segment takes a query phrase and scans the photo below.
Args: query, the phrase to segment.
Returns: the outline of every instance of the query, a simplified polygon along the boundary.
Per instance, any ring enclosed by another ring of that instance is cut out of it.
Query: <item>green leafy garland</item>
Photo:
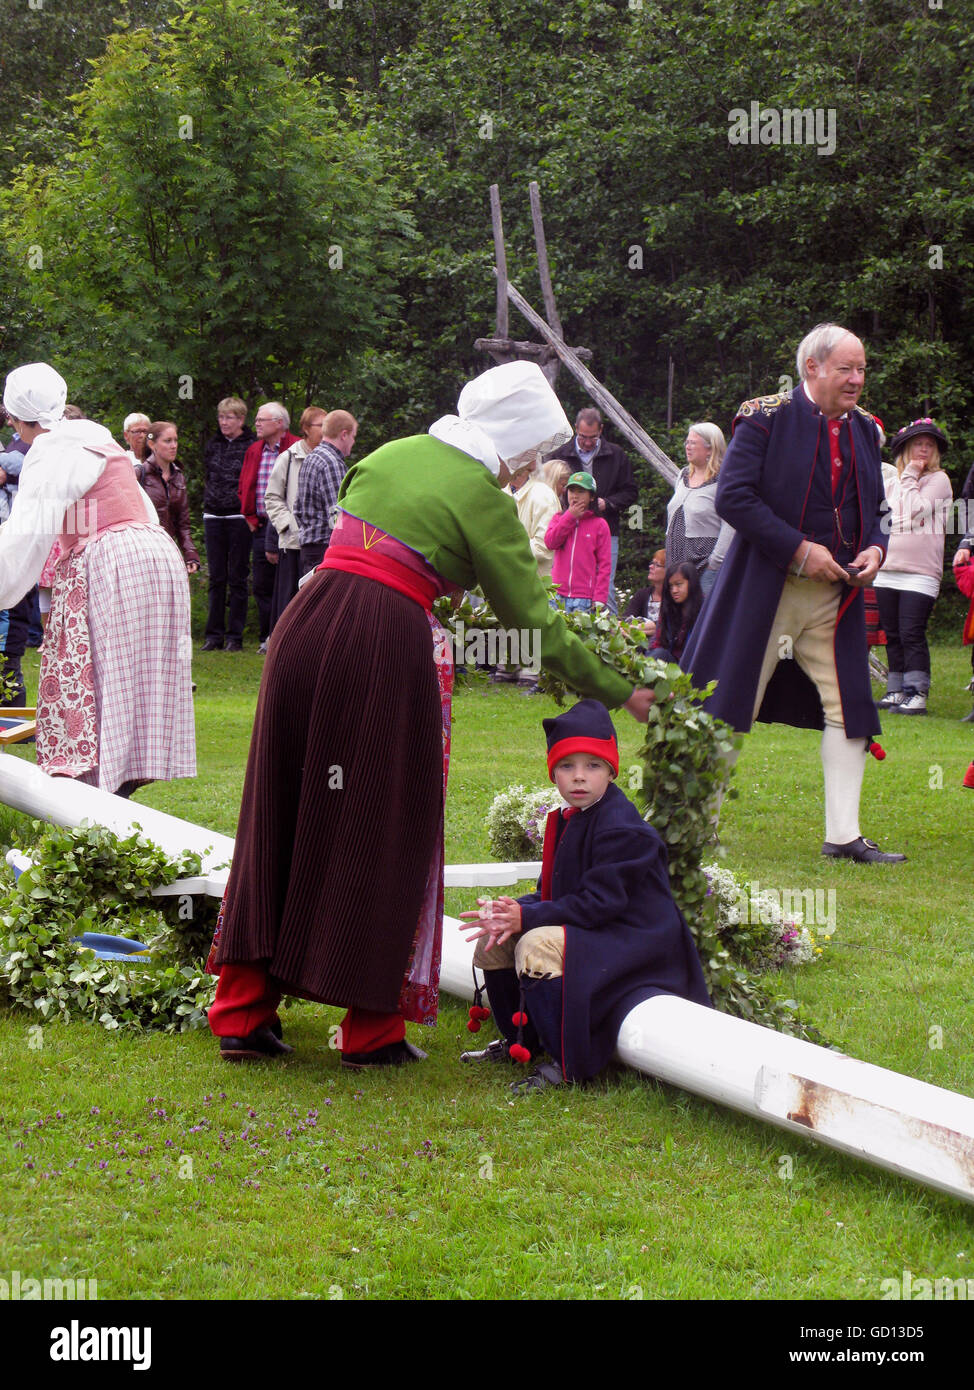
[[[728,785],[732,769],[731,754],[742,740],[728,725],[702,708],[715,683],[700,691],[679,667],[650,658],[645,651],[646,636],[639,622],[620,620],[601,605],[590,612],[562,612],[563,619],[588,649],[638,687],[651,687],[655,695],[640,752],[641,763],[623,783],[647,819],[667,843],[671,888],[694,936],[713,1003],[718,1009],[788,1034],[822,1042],[821,1035],[801,1015],[796,1001],[780,999],[731,956],[720,935],[708,878],[703,868],[704,854],[713,852],[715,818],[722,798],[737,795]],[[465,629],[500,626],[488,603],[474,609],[466,596],[459,607],[439,606],[436,613],[446,627],[463,621]],[[538,687],[562,705],[568,697],[582,694],[544,670]]]
[[[0,898],[0,1003],[30,1010],[38,1022],[84,1017],[110,1029],[163,1030],[174,1033],[205,1025],[217,981],[204,970],[204,958],[212,937],[217,906],[200,898],[152,897],[152,888],[200,873],[200,856],[187,852],[175,860],[137,834],[121,840],[109,830],[86,823],[76,829],[53,828],[32,822],[39,841],[26,847],[34,864],[14,883],[9,878]],[[129,960],[101,960],[74,940],[88,931],[143,941],[152,954],[134,956]]]

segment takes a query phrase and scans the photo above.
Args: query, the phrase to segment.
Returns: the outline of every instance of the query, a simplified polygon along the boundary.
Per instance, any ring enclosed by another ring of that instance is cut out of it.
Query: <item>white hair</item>
[[[843,338],[850,335],[849,330],[837,324],[827,322],[816,325],[803,339],[798,348],[796,362],[799,377],[802,382],[807,379],[806,364],[811,357],[821,364],[829,357]]]
[[[123,422],[123,434],[135,425],[140,424],[150,425],[152,422],[148,416],[142,413],[136,412],[126,416]]]
[[[285,429],[289,429],[290,425],[290,416],[288,411],[282,403],[275,401],[267,401],[258,409],[273,411],[283,423]]]

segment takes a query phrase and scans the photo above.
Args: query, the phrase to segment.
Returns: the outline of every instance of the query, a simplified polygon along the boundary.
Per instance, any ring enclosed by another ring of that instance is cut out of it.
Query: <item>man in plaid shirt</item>
[[[347,468],[347,460],[353,448],[357,431],[357,421],[348,411],[334,409],[325,418],[321,443],[307,455],[302,466],[299,480],[296,513],[300,535],[300,572],[302,577],[321,563],[329,542],[336,515],[338,493]]]

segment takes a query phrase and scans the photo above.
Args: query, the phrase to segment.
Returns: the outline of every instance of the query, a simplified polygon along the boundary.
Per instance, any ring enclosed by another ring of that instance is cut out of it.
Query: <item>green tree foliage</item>
[[[969,299],[974,188],[965,144],[972,102],[971,37],[962,18],[919,0],[861,0],[858,4],[710,0],[580,0],[569,7],[510,0],[458,0],[448,7],[426,3],[410,49],[388,58],[376,98],[378,118],[414,191],[421,238],[403,269],[410,313],[400,348],[414,353],[412,379],[422,397],[445,407],[458,376],[479,366],[471,341],[492,328],[494,294],[487,190],[493,180],[502,186],[510,273],[531,301],[541,307],[525,186],[534,177],[541,185],[554,286],[567,339],[594,349],[593,370],[679,462],[685,425],[699,418],[729,426],[738,402],[795,376],[794,349],[811,324],[828,317],[846,322],[866,339],[870,362],[867,402],[893,429],[927,410],[942,418],[955,440],[955,485],[974,435],[966,357],[974,326]],[[827,142],[783,143],[732,143],[733,111],[750,111],[770,109],[818,112],[823,136],[834,119],[834,149]],[[622,538],[633,579],[662,533],[666,490],[639,464],[646,528]],[[585,398],[563,373],[559,388],[570,414]],[[674,429],[665,430],[669,359],[675,374]],[[531,336],[512,310],[512,336]]]
[[[956,6],[919,0],[780,0],[573,0],[342,1],[296,0],[293,14],[274,0],[203,0],[192,16],[168,0],[179,17],[164,33],[129,30],[111,42],[80,105],[69,154],[57,172],[38,166],[21,179],[5,216],[9,257],[57,234],[58,275],[16,277],[4,299],[17,342],[67,352],[91,385],[120,406],[149,386],[166,415],[179,373],[208,373],[214,390],[261,390],[349,406],[368,418],[363,444],[421,428],[453,403],[462,380],[485,365],[472,341],[493,331],[494,303],[488,185],[501,184],[511,277],[540,308],[526,185],[540,181],[555,291],[568,341],[594,349],[593,370],[679,462],[687,424],[710,418],[727,430],[738,402],[794,376],[794,349],[806,329],[824,317],[845,321],[865,338],[871,367],[866,400],[892,430],[925,411],[942,418],[955,445],[948,461],[957,487],[974,441],[967,355],[974,332],[970,287],[974,183],[967,146],[972,107],[971,34]],[[623,571],[633,583],[661,535],[667,489],[639,463],[645,529],[623,534]],[[765,141],[761,121],[741,139],[731,137],[754,103],[759,112],[795,110],[834,124],[834,143]],[[46,65],[39,86],[60,92],[77,66]],[[587,401],[565,372],[558,385],[569,414]],[[322,261],[322,247],[342,243],[346,269],[337,277]],[[184,113],[197,120],[195,141],[177,141],[171,122]],[[403,241],[401,207],[411,207],[419,237]],[[158,31],[165,0],[138,0]],[[97,9],[105,28],[127,8],[115,0]],[[95,52],[98,19],[74,22]],[[666,430],[669,361],[674,367],[673,427]],[[73,299],[84,307],[85,333],[68,323]],[[532,336],[512,310],[512,336]],[[15,228],[26,207],[30,238]]]
[[[27,162],[43,162],[62,153],[73,116],[70,97],[84,86],[90,75],[90,61],[103,54],[107,38],[116,28],[132,24],[160,25],[173,8],[173,0],[100,0],[94,5],[88,0],[0,0],[0,129],[7,135],[0,147],[0,171],[6,178],[17,165]]]
[[[77,131],[66,158],[56,166],[21,168],[5,196],[8,253],[22,268],[22,284],[34,310],[35,352],[61,366],[71,393],[93,414],[125,406],[188,422],[195,418],[211,430],[213,405],[224,394],[279,396],[300,408],[314,396],[327,405],[349,357],[379,340],[396,305],[392,268],[398,244],[410,232],[367,127],[340,119],[326,83],[304,76],[291,12],[276,0],[203,0],[193,9],[183,5],[165,30],[133,29],[113,36],[77,104]]]

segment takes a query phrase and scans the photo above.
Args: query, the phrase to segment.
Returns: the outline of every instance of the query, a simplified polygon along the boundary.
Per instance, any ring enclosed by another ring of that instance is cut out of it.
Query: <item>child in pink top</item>
[[[596,482],[590,473],[583,471],[571,475],[566,486],[567,508],[552,519],[545,534],[545,544],[553,553],[552,578],[569,611],[574,609],[591,610],[594,603],[607,604],[611,567],[611,536],[608,524],[598,513],[596,501]]]

